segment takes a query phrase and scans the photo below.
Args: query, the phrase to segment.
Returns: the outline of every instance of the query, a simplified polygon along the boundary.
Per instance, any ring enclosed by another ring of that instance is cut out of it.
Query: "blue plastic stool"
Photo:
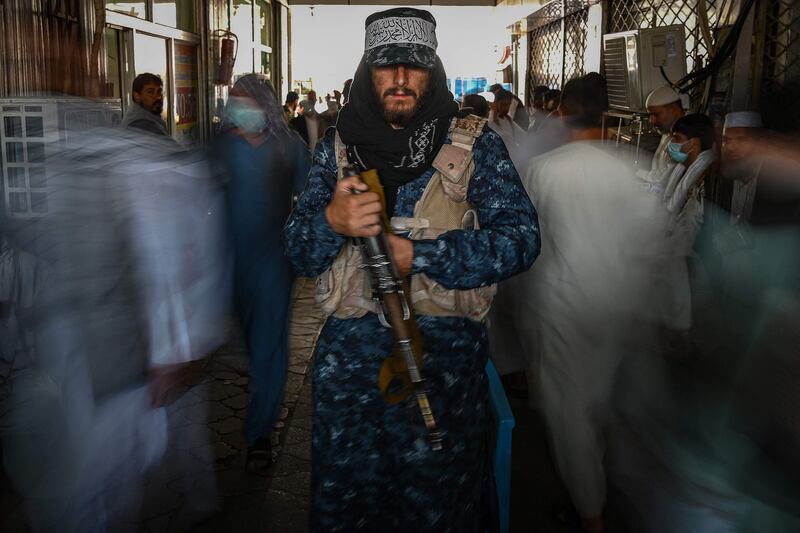
[[[494,455],[493,468],[496,487],[499,516],[499,533],[507,533],[509,528],[511,476],[512,442],[512,432],[515,425],[515,420],[498,374],[491,360],[486,364],[486,370],[490,391],[490,401],[493,415],[494,427]]]

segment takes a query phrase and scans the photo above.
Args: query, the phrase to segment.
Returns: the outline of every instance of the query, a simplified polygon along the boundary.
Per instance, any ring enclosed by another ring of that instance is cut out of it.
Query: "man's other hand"
[[[162,365],[151,367],[149,373],[149,388],[151,404],[152,407],[163,407],[171,404],[183,395],[189,388],[185,381],[188,371],[190,367],[190,363],[179,363],[181,364]]]
[[[382,208],[378,194],[373,192],[369,192],[367,185],[357,177],[348,177],[337,182],[332,200],[325,210],[326,219],[334,231],[342,235],[350,237],[363,237],[377,235],[382,230],[380,217]],[[354,195],[353,190],[361,192]]]
[[[387,236],[393,259],[400,274],[404,278],[411,274],[413,259],[413,244],[411,240],[391,234],[388,234]]]

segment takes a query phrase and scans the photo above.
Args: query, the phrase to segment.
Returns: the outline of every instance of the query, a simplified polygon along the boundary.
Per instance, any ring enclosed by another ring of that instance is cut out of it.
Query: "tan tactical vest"
[[[433,239],[450,230],[479,230],[478,216],[467,200],[468,185],[474,171],[472,155],[473,144],[482,132],[486,119],[470,115],[463,118],[454,118],[450,127],[451,144],[443,144],[433,163],[436,170],[415,207],[413,217],[392,217],[391,222],[394,232],[408,232],[411,239]],[[349,238],[330,268],[318,277],[316,299],[326,316],[332,314],[338,318],[351,318],[364,316],[368,312],[378,312],[378,305],[370,285],[369,274],[362,265],[361,249]],[[415,312],[420,315],[437,316],[461,316],[480,321],[487,315],[496,291],[496,285],[467,290],[447,289],[423,274],[414,274],[411,279],[411,299]],[[339,179],[343,167],[348,164],[346,150],[337,133],[335,147]]]

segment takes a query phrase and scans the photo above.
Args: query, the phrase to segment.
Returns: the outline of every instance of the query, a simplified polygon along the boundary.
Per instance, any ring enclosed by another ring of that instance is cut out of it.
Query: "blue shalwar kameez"
[[[228,203],[229,227],[234,248],[235,288],[236,305],[248,348],[250,365],[249,400],[244,434],[249,448],[259,439],[269,439],[271,429],[277,418],[285,385],[288,361],[288,317],[294,274],[284,251],[282,229],[290,213],[292,193],[301,191],[307,178],[310,162],[302,141],[295,134],[280,140],[273,137],[255,147],[235,134],[227,134],[220,146],[230,177],[226,190]]]
[[[488,388],[484,370],[488,355],[486,324],[459,317],[417,316],[423,339],[424,367],[432,407],[444,436],[444,451],[434,453],[429,446],[416,404],[411,401],[393,406],[384,402],[378,388],[377,373],[393,346],[392,331],[382,326],[375,314],[345,320],[329,317],[324,326],[316,348],[313,381],[312,497],[311,528],[314,532],[389,531],[485,531],[489,505]],[[413,274],[424,273],[447,288],[465,289],[494,284],[530,267],[540,249],[537,216],[499,135],[486,128],[473,147],[475,170],[469,186],[468,199],[479,215],[480,231],[451,231],[434,240],[414,241]],[[288,254],[297,273],[315,277],[330,267],[346,239],[332,230],[323,211],[332,198],[336,177],[333,130],[329,130],[316,149],[308,184],[286,228]],[[399,188],[393,216],[409,217],[435,170],[431,168]]]

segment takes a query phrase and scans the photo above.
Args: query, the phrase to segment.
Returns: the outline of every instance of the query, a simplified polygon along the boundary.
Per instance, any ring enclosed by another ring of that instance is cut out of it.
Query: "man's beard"
[[[427,86],[425,89],[421,98],[416,92],[410,89],[394,87],[385,91],[381,96],[380,101],[381,110],[385,121],[390,124],[402,127],[409,125],[424,102],[428,95]],[[413,97],[416,100],[412,108],[390,109],[387,103],[386,98],[391,95],[405,95]]]
[[[753,157],[732,161],[723,161],[722,166],[722,174],[728,179],[747,183],[756,177],[762,163],[758,158]]]
[[[155,115],[159,115],[162,113],[163,109],[163,103],[157,103],[159,104],[155,104],[149,108],[148,109],[151,113]]]

